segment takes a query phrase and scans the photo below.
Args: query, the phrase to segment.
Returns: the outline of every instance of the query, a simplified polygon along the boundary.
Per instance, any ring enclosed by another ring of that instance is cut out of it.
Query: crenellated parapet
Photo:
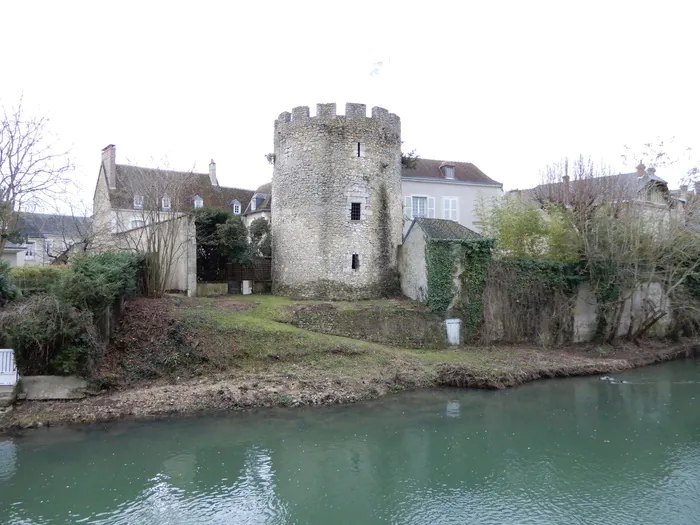
[[[384,108],[378,107],[372,107],[370,117],[367,116],[367,108],[366,104],[354,103],[346,103],[344,116],[337,114],[335,103],[321,103],[316,105],[316,113],[312,118],[309,106],[301,106],[293,108],[291,113],[286,111],[281,113],[275,122],[275,129],[288,125],[296,126],[316,123],[334,119],[359,122],[367,122],[375,121],[387,127],[392,128],[395,132],[400,134],[400,118],[395,114],[390,112]]]

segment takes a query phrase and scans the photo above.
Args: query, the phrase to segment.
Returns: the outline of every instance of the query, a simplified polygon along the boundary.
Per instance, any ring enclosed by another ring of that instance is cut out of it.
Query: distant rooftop
[[[497,182],[489,177],[473,164],[465,162],[454,162],[430,159],[419,158],[415,160],[415,166],[410,168],[408,167],[402,167],[402,177],[406,179],[426,179],[443,180],[453,182],[463,182],[477,184],[502,187],[502,183]],[[444,167],[449,167],[453,168],[453,179],[447,178]]]

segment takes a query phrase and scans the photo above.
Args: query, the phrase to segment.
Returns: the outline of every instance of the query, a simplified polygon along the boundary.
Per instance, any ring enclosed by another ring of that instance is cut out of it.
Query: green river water
[[[504,391],[439,390],[392,395],[376,401],[351,406],[264,410],[207,417],[32,430],[19,437],[0,438],[0,523],[19,524],[363,524],[700,524],[700,361],[683,360],[615,375],[621,384],[593,377],[543,381]]]

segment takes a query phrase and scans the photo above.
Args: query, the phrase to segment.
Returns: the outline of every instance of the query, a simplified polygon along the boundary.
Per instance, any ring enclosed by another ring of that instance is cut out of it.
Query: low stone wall
[[[293,312],[288,322],[298,327],[317,332],[363,340],[384,344],[409,348],[442,348],[447,346],[444,321],[437,316],[425,310],[386,306],[360,306],[356,308],[342,308],[331,303],[321,303],[308,305],[290,307]]]
[[[196,289],[196,297],[205,297],[212,296],[225,295],[229,293],[229,287],[228,283],[224,282],[223,283],[217,282],[198,282]]]
[[[512,330],[514,312],[523,306],[506,304],[508,297],[487,289],[484,297],[492,297],[485,305],[485,331],[487,342],[492,342],[558,344],[591,342],[595,339],[598,325],[598,305],[588,282],[581,282],[571,297],[560,297],[535,312],[529,312],[531,332],[525,337],[513,336],[516,331]],[[645,309],[651,304],[657,309],[667,313],[644,335],[664,337],[673,321],[670,301],[664,293],[661,283],[652,283],[634,292],[624,305],[617,334],[620,338],[627,335],[631,324],[634,331],[645,318]]]

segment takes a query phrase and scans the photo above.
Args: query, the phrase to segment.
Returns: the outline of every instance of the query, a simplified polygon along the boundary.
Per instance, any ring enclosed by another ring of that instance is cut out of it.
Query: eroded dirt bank
[[[21,402],[0,418],[0,431],[4,432],[37,426],[109,421],[117,419],[162,417],[265,407],[352,403],[410,389],[442,387],[477,388],[504,388],[543,378],[589,375],[607,375],[641,366],[694,355],[697,342],[691,341],[675,344],[651,341],[639,346],[604,347],[593,345],[549,349],[525,346],[420,350],[395,347],[307,331],[286,322],[283,311],[288,305],[282,299],[257,297],[256,301],[208,300],[185,301],[159,300],[140,300],[132,303],[96,377],[92,394],[79,401]]]

